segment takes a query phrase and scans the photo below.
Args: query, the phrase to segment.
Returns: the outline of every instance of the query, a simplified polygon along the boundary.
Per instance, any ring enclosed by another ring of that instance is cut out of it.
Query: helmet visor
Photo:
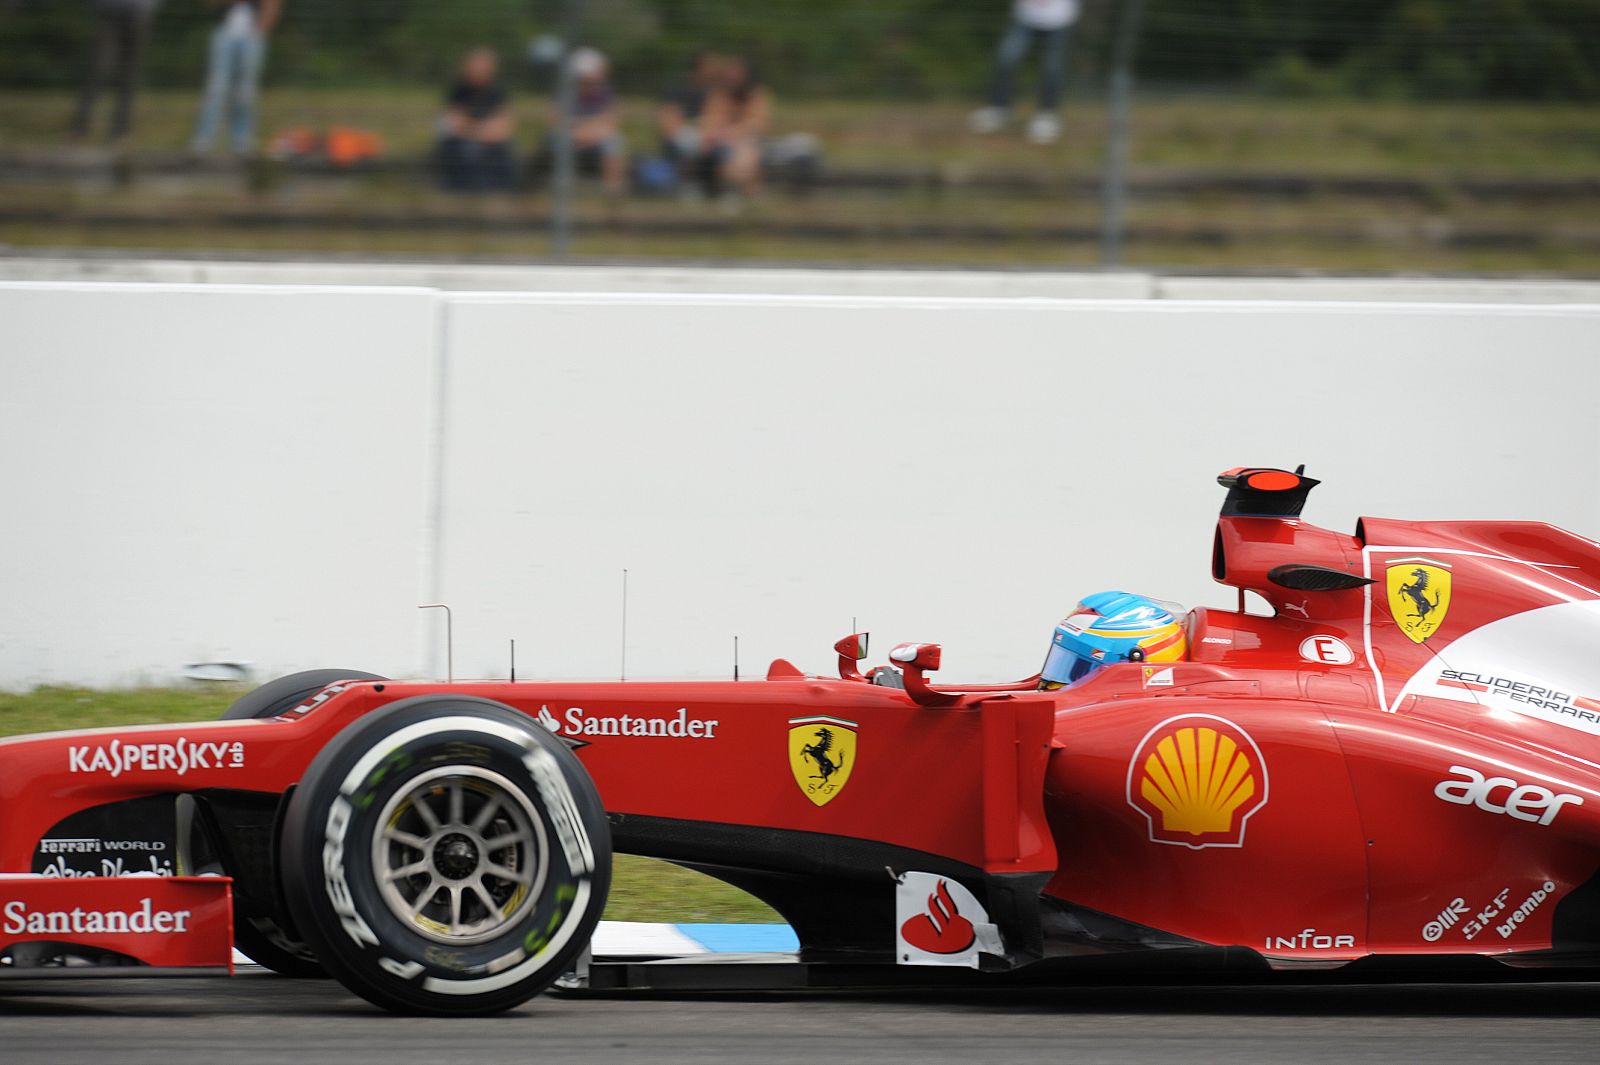
[[[1041,682],[1059,685],[1069,685],[1082,679],[1104,662],[1064,646],[1059,642],[1052,642],[1047,658],[1041,673]]]

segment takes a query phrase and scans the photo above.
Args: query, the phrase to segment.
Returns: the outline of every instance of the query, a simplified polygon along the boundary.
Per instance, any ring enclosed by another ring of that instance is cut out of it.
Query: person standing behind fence
[[[93,0],[92,7],[96,21],[90,47],[84,81],[71,126],[71,135],[78,140],[89,134],[98,97],[108,81],[115,81],[116,96],[109,136],[114,141],[121,141],[131,132],[136,94],[151,23],[162,0]]]
[[[260,79],[265,59],[267,38],[282,13],[283,0],[208,0],[212,5],[224,7],[222,18],[211,35],[208,58],[208,70],[198,122],[191,148],[198,155],[210,150],[225,111],[229,114],[231,147],[236,154],[247,154],[253,150],[255,135],[255,112]]]
[[[982,134],[998,132],[1006,123],[1013,97],[1017,72],[1030,49],[1037,45],[1041,53],[1037,112],[1028,123],[1027,136],[1035,143],[1044,144],[1054,142],[1060,134],[1059,106],[1065,89],[1067,48],[1070,30],[1080,14],[1079,0],[1015,0],[1010,22],[1002,37],[997,51],[988,104],[973,113],[969,122],[973,131]]]

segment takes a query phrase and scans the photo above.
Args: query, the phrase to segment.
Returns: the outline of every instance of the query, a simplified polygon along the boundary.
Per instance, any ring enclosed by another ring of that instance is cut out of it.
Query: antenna
[[[510,662],[509,679],[511,683],[515,683],[516,679],[515,639],[511,637],[510,642]]]
[[[420,605],[417,609],[441,609],[445,611],[447,630],[447,683],[453,683],[453,615],[449,606],[441,603]]]
[[[627,618],[628,586],[628,571],[625,567],[622,571],[622,596],[620,669],[619,680],[626,681]]]
[[[733,681],[738,682],[740,678],[739,667],[739,638],[736,634],[733,638],[734,661],[733,670]]]

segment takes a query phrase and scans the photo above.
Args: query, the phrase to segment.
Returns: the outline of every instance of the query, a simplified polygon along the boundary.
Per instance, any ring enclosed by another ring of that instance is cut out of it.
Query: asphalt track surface
[[[601,998],[541,997],[509,1015],[484,1019],[450,1020],[396,1017],[374,1010],[329,981],[289,981],[255,970],[232,978],[0,982],[0,1061],[9,1064],[243,1065],[278,1062],[380,1065],[570,1062],[906,1063],[1229,1062],[1505,1063],[1594,1062],[1600,1059],[1600,983],[1245,987],[1116,987],[999,993]]]

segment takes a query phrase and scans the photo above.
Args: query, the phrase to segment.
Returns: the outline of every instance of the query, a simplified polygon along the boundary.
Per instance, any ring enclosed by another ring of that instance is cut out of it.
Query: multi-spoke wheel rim
[[[426,937],[461,947],[490,939],[524,918],[539,896],[546,875],[547,841],[543,824],[524,793],[499,774],[487,769],[458,765],[432,771],[409,782],[384,807],[373,842],[373,866],[382,897],[396,918]]]

